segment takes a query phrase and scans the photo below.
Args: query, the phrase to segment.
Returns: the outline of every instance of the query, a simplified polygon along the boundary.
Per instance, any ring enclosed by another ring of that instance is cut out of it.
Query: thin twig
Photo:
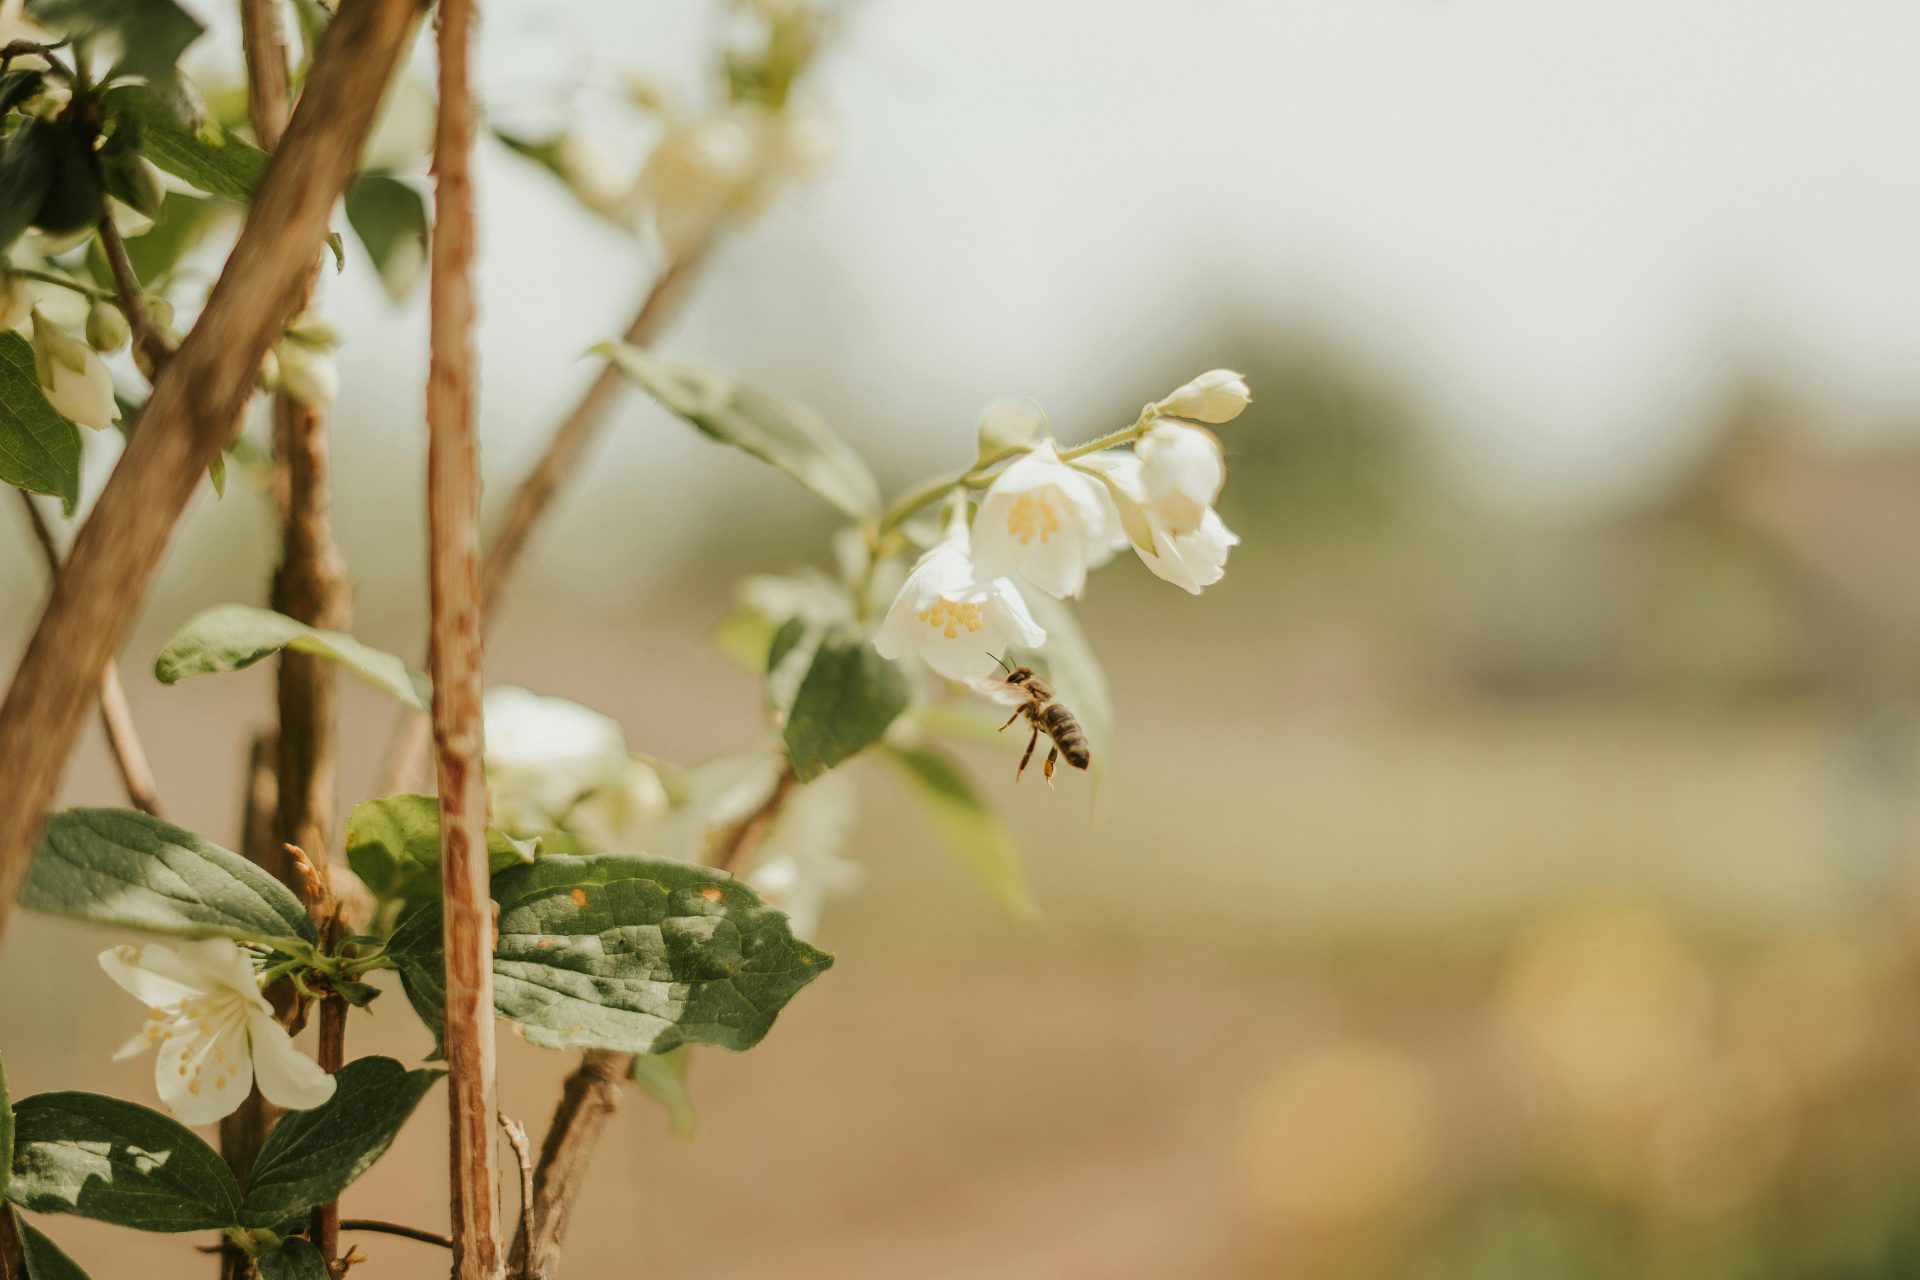
[[[507,513],[482,563],[482,631],[490,630],[529,539],[553,503],[562,484],[573,474],[622,382],[622,375],[608,362],[556,428],[544,452],[516,489]],[[671,262],[651,287],[622,338],[630,345],[647,345],[657,338],[675,312],[705,255],[704,249],[687,252]],[[415,784],[429,741],[428,719],[418,712],[403,709],[392,732],[382,768],[378,794],[392,794]]]
[[[634,1055],[591,1049],[568,1077],[543,1143],[534,1181],[535,1214],[532,1229],[522,1228],[514,1243],[511,1260],[515,1278],[555,1276],[570,1214],[607,1121],[620,1103],[620,1085],[631,1070]],[[790,767],[785,767],[762,802],[716,841],[710,864],[728,869],[745,864],[782,808],[796,781]]]
[[[501,1280],[503,1259],[493,1127],[496,1110],[492,976],[493,939],[486,844],[481,702],[483,670],[477,530],[479,485],[474,429],[475,374],[473,268],[476,246],[471,163],[476,122],[469,75],[473,14],[471,0],[441,0],[438,11],[439,99],[434,146],[435,210],[430,262],[430,363],[427,390],[430,662],[440,818],[445,996],[444,1040],[449,1072],[453,1280]]]
[[[0,935],[4,932],[38,830],[59,784],[106,662],[123,642],[185,507],[208,467],[230,439],[267,349],[283,331],[326,236],[328,218],[357,162],[387,83],[418,17],[415,0],[344,0],[321,43],[282,148],[267,169],[234,248],[192,332],[158,376],[132,438],[75,542],[0,708],[0,777],[7,778],[8,800],[0,809]]]
[[[130,805],[155,817],[162,816],[156,781],[134,725],[115,661],[109,660],[102,670],[98,696],[101,718],[108,744]],[[57,577],[60,568],[61,556],[52,531],[33,499],[23,490],[20,495],[50,573]]]
[[[520,1202],[520,1219],[519,1232],[522,1237],[531,1237],[533,1229],[535,1205],[533,1190],[533,1163],[526,1132],[523,1126],[503,1111],[497,1114],[499,1123],[515,1156],[519,1174]],[[542,1280],[537,1272],[522,1270],[514,1273],[513,1280]]]
[[[351,1232],[367,1232],[391,1235],[441,1247],[450,1250],[453,1244],[452,1238],[448,1235],[392,1222],[370,1219],[342,1219],[339,1224],[340,1230]]]
[[[144,294],[132,265],[122,237],[109,216],[101,219],[97,230],[115,282],[119,305],[127,319],[135,348],[146,356],[149,377],[155,377],[174,351],[155,325],[145,305]]]

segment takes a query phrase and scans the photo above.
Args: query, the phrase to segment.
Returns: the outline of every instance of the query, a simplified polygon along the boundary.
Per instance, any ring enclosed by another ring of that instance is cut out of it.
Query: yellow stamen
[[[963,627],[970,632],[976,632],[982,629],[981,605],[976,603],[962,603],[942,597],[929,607],[918,614],[918,620],[941,632],[948,639],[957,638],[958,628]]]
[[[1044,545],[1051,533],[1058,531],[1060,527],[1059,517],[1050,499],[1045,493],[1029,491],[1021,494],[1016,498],[1008,515],[1008,531],[1024,546],[1029,545],[1036,535]]]

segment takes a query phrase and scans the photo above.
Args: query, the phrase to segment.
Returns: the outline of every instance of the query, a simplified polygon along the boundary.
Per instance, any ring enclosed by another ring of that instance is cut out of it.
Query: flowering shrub
[[[236,289],[195,296],[182,256],[239,208],[247,218],[227,274],[252,270],[248,238],[272,214],[274,184],[305,182],[286,117],[289,76],[303,108],[362,47],[331,29],[373,21],[390,0],[298,5],[301,56],[291,61],[268,5],[248,3],[249,112],[222,119],[174,64],[201,31],[171,0],[4,0],[0,19],[0,481],[79,509],[83,427],[127,430],[124,472],[173,427],[171,380],[189,378],[188,403],[217,402],[211,384],[238,360],[237,392],[275,397],[271,441],[226,431],[190,463],[224,491],[229,458],[274,495],[283,517],[283,562],[267,607],[224,604],[185,621],[154,662],[164,684],[277,661],[280,733],[256,746],[270,792],[238,852],[165,821],[109,666],[79,671],[107,714],[132,807],[30,814],[38,838],[9,876],[23,908],[171,939],[103,952],[104,974],[147,1009],[122,1057],[153,1050],[157,1110],[99,1095],[49,1092],[8,1104],[0,1076],[0,1188],[12,1206],[156,1231],[221,1231],[226,1274],[301,1277],[342,1273],[337,1197],[378,1157],[441,1072],[345,1053],[351,1011],[384,996],[383,970],[448,1055],[457,1146],[463,1118],[491,1126],[491,1073],[460,1035],[476,992],[532,1046],[585,1052],[568,1096],[629,1076],[684,1121],[693,1048],[750,1049],[833,959],[811,943],[828,900],[861,882],[846,847],[857,800],[846,762],[880,754],[925,805],[935,833],[1010,911],[1030,906],[1012,840],[942,738],[1028,717],[1028,756],[1045,733],[1074,767],[1101,766],[1111,750],[1112,717],[1103,674],[1070,609],[1095,570],[1129,547],[1154,574],[1193,593],[1219,580],[1236,539],[1213,510],[1226,476],[1214,425],[1229,423],[1250,401],[1240,375],[1215,369],[1144,407],[1131,424],[1074,444],[1026,409],[991,408],[975,426],[971,462],[887,501],[865,462],[821,417],[713,370],[662,361],[646,349],[676,291],[704,256],[820,162],[820,117],[793,95],[831,24],[804,3],[745,5],[723,51],[723,100],[702,111],[672,106],[651,86],[633,96],[660,124],[651,152],[623,178],[575,131],[498,139],[564,181],[586,206],[657,245],[667,265],[625,338],[599,347],[607,373],[561,428],[489,553],[472,609],[432,607],[436,637],[477,647],[482,620],[613,383],[630,380],[701,433],[779,470],[846,519],[832,546],[834,568],[750,577],[716,639],[763,687],[768,740],[691,765],[633,752],[619,724],[596,711],[520,689],[497,688],[462,722],[456,683],[356,641],[326,523],[325,412],[339,391],[338,332],[317,303],[313,275],[246,345],[179,374]],[[397,296],[418,283],[426,238],[456,234],[426,212],[424,142],[367,148],[343,194],[355,245],[328,241],[341,270],[365,262]],[[333,835],[331,682],[344,669],[401,705],[389,786],[357,803]],[[552,1274],[580,1157],[577,1107],[562,1105],[547,1138],[514,1248],[519,1274]],[[0,1211],[0,1272],[12,1277],[82,1274],[35,1226]],[[494,1188],[456,1186],[455,1261],[462,1275],[500,1274],[500,1242],[475,1223]],[[465,973],[457,961],[469,869],[492,901],[491,973]],[[228,1134],[224,1160],[184,1126],[268,1114],[261,1100],[289,1113],[260,1144]],[[457,811],[463,752],[483,743],[486,826]],[[28,659],[0,722],[28,724],[33,663],[81,665],[79,652]],[[439,795],[421,789],[420,723],[435,715]],[[472,522],[435,470],[435,519]],[[81,534],[68,561],[73,583],[101,556]],[[291,1038],[318,1010],[319,1058],[300,1053]],[[24,498],[52,559],[59,545],[34,499]],[[111,491],[99,496],[88,531],[118,509]],[[436,310],[452,265],[434,258]],[[309,137],[342,124],[321,105]]]

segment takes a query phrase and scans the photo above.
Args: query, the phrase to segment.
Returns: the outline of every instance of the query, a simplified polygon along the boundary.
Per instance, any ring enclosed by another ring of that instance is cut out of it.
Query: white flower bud
[[[78,425],[101,430],[117,420],[120,413],[110,372],[94,349],[36,317],[34,341],[37,374],[49,403],[64,417]]]
[[[1181,534],[1192,533],[1199,527],[1203,513],[1214,505],[1224,484],[1224,461],[1219,441],[1205,429],[1166,422],[1153,426],[1134,446],[1141,465],[1141,485],[1155,514],[1170,532]]]
[[[1224,423],[1238,417],[1251,402],[1250,391],[1242,375],[1227,369],[1216,369],[1203,374],[1177,389],[1154,407],[1159,414],[1213,424]]]
[[[96,301],[89,311],[85,327],[86,340],[95,351],[106,354],[119,350],[130,340],[130,325],[118,307],[106,302]]]
[[[999,402],[988,406],[980,414],[977,424],[977,446],[979,458],[984,459],[1013,450],[1031,448],[1040,441],[1046,426],[1045,416],[1030,403]]]
[[[281,343],[278,352],[281,392],[298,404],[317,407],[331,404],[337,396],[339,388],[339,374],[333,359],[325,352],[291,341]]]
[[[1122,450],[1109,450],[1090,456],[1083,462],[1107,478],[1109,490],[1118,505],[1127,536],[1143,563],[1157,576],[1195,594],[1222,579],[1229,550],[1240,542],[1210,506],[1204,509],[1191,531],[1180,532],[1171,528],[1145,490],[1142,461],[1137,456]]]
[[[341,334],[336,325],[325,317],[310,311],[303,311],[290,322],[285,332],[288,339],[305,346],[322,351],[334,349],[341,344]]]
[[[280,363],[275,350],[269,348],[262,360],[257,379],[258,386],[261,391],[270,394],[279,388],[281,380]]]

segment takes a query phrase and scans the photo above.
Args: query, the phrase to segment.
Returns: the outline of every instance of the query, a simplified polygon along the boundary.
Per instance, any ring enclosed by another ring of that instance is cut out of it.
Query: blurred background
[[[1920,1273],[1920,736],[1920,76],[1920,8],[1890,0],[1812,6],[1709,0],[1546,6],[1511,0],[1214,0],[1126,5],[866,0],[848,12],[804,91],[835,133],[832,165],[721,246],[662,348],[820,409],[895,487],[971,459],[973,419],[989,400],[1034,397],[1064,440],[1094,436],[1206,367],[1243,370],[1256,404],[1227,428],[1223,517],[1243,538],[1221,583],[1192,600],[1128,561],[1094,577],[1081,618],[1112,679],[1120,742],[1097,803],[1079,775],[1049,793],[989,751],[971,757],[1023,845],[1043,917],[1011,923],[947,860],[882,768],[860,764],[862,891],[831,906],[819,938],[839,959],[752,1055],[698,1057],[698,1136],[678,1141],[658,1106],[631,1090],[573,1230],[567,1274],[729,1277],[1895,1277]],[[760,733],[759,695],[707,639],[740,575],[829,562],[826,518],[803,492],[628,394],[535,548],[490,656],[490,678],[584,701],[620,719],[633,748],[688,762]],[[497,145],[483,156],[483,445],[494,513],[595,368],[580,353],[623,327],[661,255],[588,214],[537,166]],[[337,531],[357,584],[357,635],[405,655],[424,649],[424,297],[398,306],[352,261],[325,296],[347,334],[336,419]],[[162,689],[146,671],[161,641],[203,604],[263,600],[274,557],[271,502],[239,484],[197,499],[126,655],[129,693],[175,819],[236,844],[247,737],[272,708],[266,671]],[[498,1],[487,11],[483,67],[498,116],[568,111],[555,86],[638,71],[696,85],[710,56],[712,5]],[[146,1065],[108,1062],[137,1015],[92,963],[112,935],[26,916],[9,932],[0,1031],[16,1095],[73,1086],[147,1097]],[[347,1207],[429,1226],[445,1221],[441,1133],[418,1123]],[[61,1242],[97,1275],[207,1275],[195,1245],[61,1223]],[[45,586],[23,527],[0,539],[0,660],[15,661]],[[569,1059],[503,1040],[503,1104],[538,1133]],[[365,798],[391,719],[377,694],[347,682],[343,803]],[[426,1275],[444,1264],[426,1247],[369,1236],[366,1276]],[[70,772],[68,803],[118,802],[103,747],[90,738]],[[353,1050],[425,1053],[395,997]],[[594,142],[635,169],[647,140],[609,122]],[[113,449],[89,439],[96,484]]]

